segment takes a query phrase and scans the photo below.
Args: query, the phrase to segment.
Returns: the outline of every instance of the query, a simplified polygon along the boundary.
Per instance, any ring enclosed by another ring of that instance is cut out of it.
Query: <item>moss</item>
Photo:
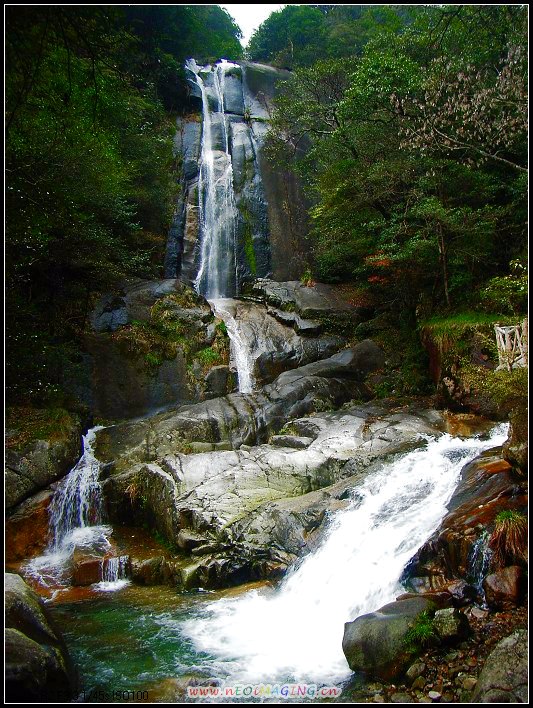
[[[419,324],[418,329],[422,332],[427,332],[431,337],[435,343],[445,346],[446,344],[453,345],[458,343],[466,337],[474,332],[481,332],[486,333],[490,331],[493,335],[495,324],[514,324],[509,316],[498,314],[491,314],[467,311],[444,317],[433,317],[423,321]]]
[[[28,406],[15,406],[6,408],[6,429],[14,432],[7,437],[6,448],[18,450],[37,440],[46,440],[52,442],[61,442],[71,432],[76,421],[68,411],[61,407],[35,408]]]
[[[504,370],[494,371],[478,366],[473,365],[470,361],[463,359],[460,366],[460,377],[463,385],[490,399],[500,408],[509,407],[520,401],[527,405],[528,391],[528,368],[518,368],[511,371]]]
[[[242,233],[244,252],[247,264],[251,274],[255,277],[257,273],[257,267],[255,251],[253,241],[253,232],[251,222],[251,214],[247,203],[243,200],[239,205],[239,211],[241,212],[243,220],[243,226]]]

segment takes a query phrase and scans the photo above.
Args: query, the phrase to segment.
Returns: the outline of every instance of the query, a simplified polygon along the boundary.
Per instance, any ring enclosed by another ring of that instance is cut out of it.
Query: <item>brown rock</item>
[[[6,520],[5,524],[6,542],[5,548],[6,562],[10,562],[33,557],[42,553],[46,547],[48,539],[48,526],[49,522],[48,509],[53,494],[52,490],[44,490],[20,504]]]
[[[519,566],[509,566],[486,577],[483,584],[485,592],[487,604],[491,607],[497,609],[509,609],[520,605],[524,597],[526,589],[526,579],[523,569]]]
[[[103,558],[95,556],[78,556],[75,555],[72,572],[72,585],[82,586],[90,585],[101,581],[103,576]]]

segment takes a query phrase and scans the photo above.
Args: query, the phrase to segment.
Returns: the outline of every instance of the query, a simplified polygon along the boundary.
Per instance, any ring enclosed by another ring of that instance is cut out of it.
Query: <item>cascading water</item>
[[[503,443],[506,437],[506,425],[496,427],[488,440],[477,439],[461,440],[445,434],[436,439],[428,439],[427,445],[383,466],[367,478],[348,509],[336,514],[323,545],[294,569],[277,590],[269,593],[254,591],[240,598],[223,600],[207,605],[200,617],[186,621],[182,631],[198,650],[215,657],[212,664],[213,675],[225,676],[229,679],[262,682],[292,680],[318,682],[341,681],[350,674],[341,647],[344,623],[392,601],[402,590],[398,580],[407,562],[438,526],[446,511],[446,506],[458,481],[462,467],[484,450]]]
[[[105,426],[94,426],[83,438],[83,451],[81,457],[66,477],[61,481],[54,494],[49,509],[50,540],[44,555],[32,559],[23,569],[43,586],[62,585],[67,578],[71,561],[77,548],[104,556],[112,548],[109,538],[112,533],[112,528],[102,523],[102,498],[100,479],[101,464],[94,455],[94,446],[96,435]],[[124,580],[122,570],[126,565],[119,563],[117,570],[119,574],[114,580]],[[110,561],[112,569],[115,558],[109,558],[106,562],[108,568]],[[106,578],[102,571],[102,580],[112,581],[110,577]]]
[[[195,75],[202,97],[203,122],[198,189],[199,195],[200,234],[201,246],[199,270],[195,282],[195,289],[208,299],[216,314],[225,322],[231,343],[232,360],[237,370],[240,392],[249,393],[254,389],[253,363],[249,346],[239,327],[238,323],[231,311],[231,296],[238,294],[239,284],[237,261],[237,208],[235,198],[232,161],[230,150],[228,119],[225,113],[224,100],[224,90],[227,71],[238,66],[224,60],[215,66],[212,73],[214,94],[217,110],[213,112],[205,83],[201,76],[201,70],[194,60],[189,60],[185,66]],[[217,149],[215,149],[213,137],[218,134]]]
[[[231,360],[237,370],[238,378],[238,390],[242,393],[250,393],[254,390],[256,383],[254,372],[254,360],[252,354],[251,342],[245,336],[238,322],[233,313],[233,307],[236,301],[229,299],[217,299],[209,301],[212,307],[216,316],[223,320],[226,326],[230,342]]]
[[[224,86],[227,69],[237,66],[224,60],[213,69],[213,80],[217,110],[212,112],[205,84],[200,74],[200,69],[192,59],[185,65],[195,76],[202,95],[203,122],[199,179],[198,183],[201,249],[199,268],[195,283],[195,289],[209,299],[228,297],[237,294],[238,286],[236,250],[236,226],[237,210],[234,191],[232,162],[229,147],[228,120],[224,112]],[[222,138],[214,147],[213,138],[215,129],[222,132]]]
[[[492,557],[492,551],[489,546],[489,534],[485,530],[473,545],[469,556],[468,563],[467,577],[476,589],[482,606],[486,605],[485,593],[483,586],[483,582],[489,571],[490,564]]]

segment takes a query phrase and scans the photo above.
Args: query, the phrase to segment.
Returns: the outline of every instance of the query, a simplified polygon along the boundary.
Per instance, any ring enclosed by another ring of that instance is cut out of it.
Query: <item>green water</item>
[[[91,699],[90,693],[120,691],[148,691],[148,701],[171,699],[178,689],[176,678],[195,676],[207,678],[212,675],[213,664],[210,656],[196,652],[188,640],[180,636],[179,625],[203,604],[214,599],[217,594],[200,592],[181,594],[167,587],[142,587],[131,585],[117,592],[100,594],[97,598],[50,606],[51,611],[62,630],[72,657],[79,670],[80,688],[86,699]]]

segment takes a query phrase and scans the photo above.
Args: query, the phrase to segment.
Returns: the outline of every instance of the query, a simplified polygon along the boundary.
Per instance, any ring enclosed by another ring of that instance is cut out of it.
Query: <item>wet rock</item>
[[[77,586],[85,586],[100,582],[103,578],[103,558],[99,556],[84,555],[77,551],[74,555],[72,567],[71,584]]]
[[[389,681],[401,676],[412,660],[412,656],[406,647],[405,639],[408,631],[414,624],[419,614],[429,608],[429,602],[421,598],[411,598],[391,603],[370,614],[364,615],[345,625],[342,647],[350,668],[354,671],[360,671],[370,676]]]
[[[523,629],[515,632],[498,643],[487,659],[479,676],[476,687],[471,697],[471,703],[528,703],[528,641],[527,630]]]
[[[279,447],[287,447],[295,449],[305,449],[313,442],[313,438],[290,435],[274,435],[269,440],[270,444]]]
[[[442,697],[441,693],[437,691],[429,691],[427,695],[429,699],[430,698],[432,702],[439,702]]]
[[[524,598],[527,587],[526,577],[523,569],[519,566],[510,566],[487,576],[483,583],[487,604],[491,607],[497,609],[510,609],[520,605]]]
[[[357,323],[358,310],[343,299],[334,287],[321,283],[310,286],[305,286],[299,281],[278,282],[265,279],[257,279],[254,284],[253,293],[262,298],[267,304],[285,310],[294,311],[302,318],[322,321],[323,319],[334,320],[345,320],[349,315],[352,326]]]
[[[199,546],[201,546],[207,543],[208,539],[204,536],[193,531],[189,529],[181,529],[178,534],[177,539],[177,544],[181,549],[186,550],[191,550]]]
[[[205,378],[206,386],[206,397],[218,397],[226,395],[235,389],[235,380],[230,370],[229,366],[221,365],[210,369]]]
[[[402,692],[391,693],[390,700],[391,703],[414,703],[414,700],[409,694]]]
[[[450,642],[459,641],[468,635],[469,629],[469,625],[468,620],[464,613],[455,608],[448,608],[437,610],[433,619],[433,627],[443,642]]]
[[[5,527],[5,561],[10,562],[33,557],[43,552],[47,545],[49,530],[49,523],[48,508],[53,494],[52,490],[44,490],[24,501],[6,518]]]
[[[5,685],[7,702],[57,702],[68,701],[72,698],[75,687],[74,673],[66,647],[57,629],[53,626],[45,608],[37,596],[17,574],[5,573]]]
[[[449,584],[451,580],[463,580],[469,576],[471,554],[475,542],[479,539],[481,532],[492,524],[496,513],[504,509],[512,509],[523,511],[527,510],[527,490],[525,484],[517,481],[510,466],[506,463],[502,466],[502,458],[498,450],[489,450],[464,467],[461,473],[461,478],[448,506],[449,511],[439,528],[417,553],[404,571],[403,582],[409,582],[415,587],[430,589],[447,589],[453,594],[468,592],[466,585],[456,586],[455,590]],[[464,601],[456,596],[457,605]]]

